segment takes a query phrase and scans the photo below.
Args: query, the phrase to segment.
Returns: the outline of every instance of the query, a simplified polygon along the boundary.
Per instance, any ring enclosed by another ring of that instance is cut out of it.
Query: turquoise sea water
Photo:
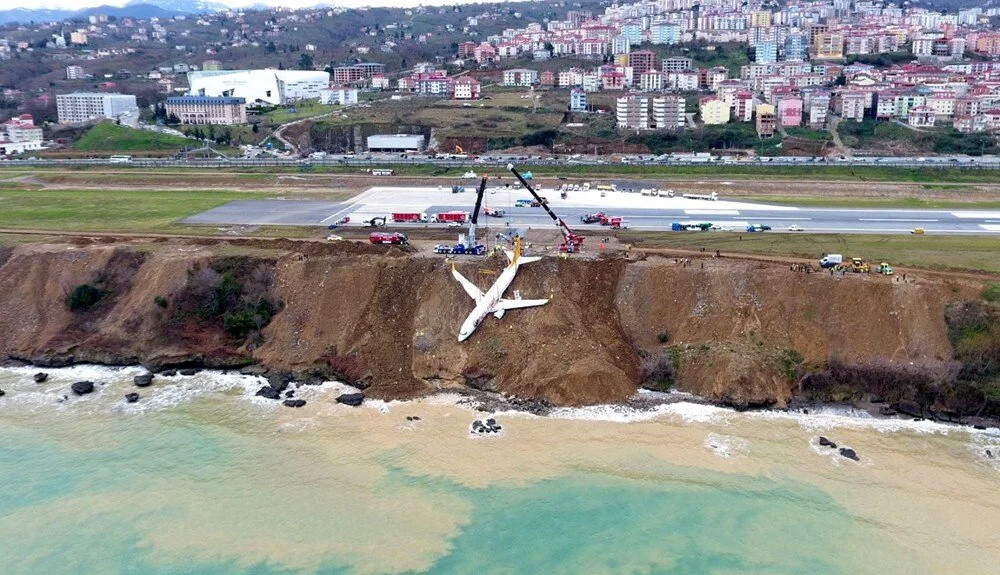
[[[33,391],[23,374],[0,376],[0,386],[9,389],[0,419],[0,574],[94,574],[477,573],[929,573],[935,567],[915,560],[914,553],[931,533],[908,533],[893,516],[866,515],[857,499],[894,497],[877,478],[810,451],[804,431],[801,452],[819,471],[795,475],[780,447],[801,430],[775,422],[748,424],[729,459],[685,439],[705,436],[705,423],[674,421],[667,425],[508,419],[504,438],[469,438],[465,429],[474,414],[452,406],[420,405],[353,410],[335,405],[318,389],[311,398],[311,411],[276,408],[247,398],[254,385],[190,397],[156,409],[133,412],[118,399],[127,386],[107,387],[94,396],[57,403],[58,390],[22,403],[8,400]],[[965,440],[941,435],[903,436],[898,443],[956,442],[956,462],[968,455],[971,476],[960,480],[997,486],[996,470],[978,465]],[[960,537],[955,551],[996,558],[997,548],[982,547],[975,532]],[[877,443],[894,442],[893,436],[870,431]],[[422,412],[420,424],[406,423],[405,413]]]

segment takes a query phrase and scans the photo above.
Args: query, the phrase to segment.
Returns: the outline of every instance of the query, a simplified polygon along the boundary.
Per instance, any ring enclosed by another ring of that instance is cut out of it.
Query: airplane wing
[[[452,268],[452,273],[455,278],[462,286],[465,291],[472,299],[478,303],[485,294],[476,286],[457,271],[453,265]]]
[[[502,298],[491,311],[495,312],[501,309],[506,310],[531,307],[543,305],[548,303],[549,299],[510,299]]]

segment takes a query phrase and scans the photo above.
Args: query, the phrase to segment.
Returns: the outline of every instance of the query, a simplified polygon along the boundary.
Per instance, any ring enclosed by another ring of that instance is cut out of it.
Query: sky
[[[471,3],[475,1],[482,2],[491,0],[211,0],[211,1],[236,7],[258,4],[296,8],[308,7],[320,4],[349,7],[366,6],[387,6],[398,7],[422,5],[445,5]],[[28,0],[19,6],[28,9],[38,8],[75,10],[103,5],[122,6],[130,0]]]

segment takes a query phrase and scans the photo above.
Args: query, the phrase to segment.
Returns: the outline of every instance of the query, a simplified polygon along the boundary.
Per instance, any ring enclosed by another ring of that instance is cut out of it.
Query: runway
[[[635,193],[591,191],[569,192],[567,199],[561,199],[558,191],[543,188],[538,194],[547,199],[551,209],[573,229],[606,229],[597,224],[581,224],[580,215],[600,211],[610,216],[623,216],[631,230],[670,230],[673,223],[708,223],[732,231],[745,231],[749,225],[767,225],[774,231],[787,231],[791,225],[811,233],[909,233],[919,227],[929,234],[1000,234],[1000,210],[961,210],[861,209],[797,207],[727,200],[723,197],[715,201],[707,200],[645,196]],[[452,193],[449,188],[374,187],[345,202],[333,202],[281,199],[236,201],[185,219],[182,223],[221,225],[279,225],[328,226],[347,216],[351,226],[360,226],[364,220],[397,212],[414,212],[428,214],[450,211],[472,211],[476,197],[471,188],[463,193]],[[505,209],[504,225],[519,228],[552,226],[552,220],[541,207],[513,207],[518,199],[532,199],[528,191],[503,188],[489,189],[483,201],[486,206]],[[481,216],[480,222],[496,226],[499,219]],[[429,224],[392,224],[388,226],[402,229]]]

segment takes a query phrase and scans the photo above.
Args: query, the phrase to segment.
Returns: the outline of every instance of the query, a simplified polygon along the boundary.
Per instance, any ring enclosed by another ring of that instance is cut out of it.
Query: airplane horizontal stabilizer
[[[518,265],[526,264],[538,261],[542,259],[541,257],[529,257],[521,256],[518,260]]]
[[[457,271],[453,265],[452,268],[452,273],[455,278],[462,286],[465,291],[472,299],[478,303],[485,295],[481,290]]]

